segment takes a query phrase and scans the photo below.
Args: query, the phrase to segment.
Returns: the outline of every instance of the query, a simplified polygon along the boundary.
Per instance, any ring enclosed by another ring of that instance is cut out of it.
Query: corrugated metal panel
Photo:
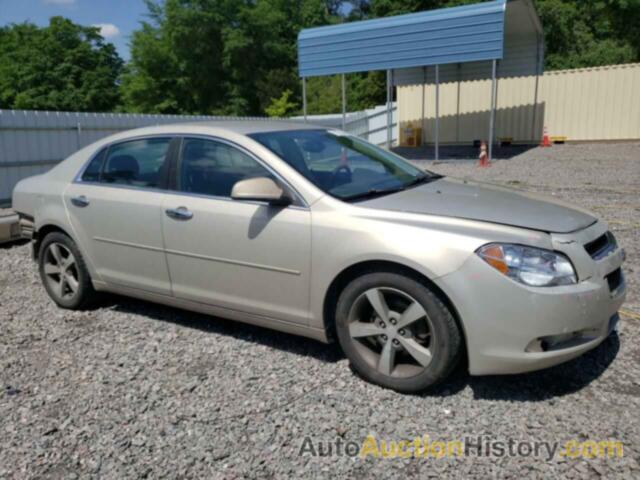
[[[505,14],[505,29],[504,52],[503,58],[498,61],[497,76],[503,78],[542,74],[543,70],[543,41],[542,32],[533,6],[530,0],[514,0],[507,3]],[[459,63],[440,66],[440,81],[443,83],[455,81],[464,81],[491,78],[491,61],[486,61]],[[395,86],[423,84],[424,74],[422,67],[394,70],[394,82]],[[426,83],[435,83],[435,67],[426,68]]]
[[[496,0],[489,2],[365,21],[301,30],[298,39],[299,69],[301,77],[402,68],[429,65],[479,61],[502,58],[503,52],[505,9],[505,0]]]
[[[5,203],[10,198],[16,183],[24,178],[46,172],[54,165],[79,149],[109,135],[128,129],[160,124],[197,121],[202,120],[238,120],[236,117],[157,115],[62,112],[8,110],[0,110],[0,202]],[[254,120],[260,118],[247,118]]]
[[[562,72],[550,72],[541,77],[540,90],[540,98],[544,106],[544,122],[548,129],[550,135],[567,136],[569,140],[591,140],[636,139],[640,138],[640,71],[640,64],[623,65],[599,68],[570,70]]]
[[[637,87],[640,83],[640,63],[602,67],[548,72],[541,76],[499,78],[497,89],[496,137],[512,137],[516,142],[535,143],[540,141],[544,125],[551,136],[566,136],[569,141],[586,141],[640,139],[640,91]],[[487,139],[491,88],[489,80],[443,82],[440,87],[440,134],[443,143],[470,143],[474,139]],[[429,84],[424,86],[420,85],[403,86],[398,88],[398,104],[401,128],[411,124],[421,124],[422,108],[425,113],[424,126],[427,140],[431,143],[435,120],[435,85]],[[538,94],[536,99],[536,82]]]
[[[212,120],[275,120],[271,118],[162,115],[31,111],[12,110],[0,110],[0,204],[7,203],[17,182],[24,178],[46,172],[54,165],[79,149],[100,139],[120,131],[152,125]],[[350,115],[346,130],[356,135],[363,135],[371,141],[381,144],[387,137],[383,127],[386,119],[386,107],[378,107],[364,112],[356,112]],[[314,119],[311,115],[308,122],[323,125],[327,123],[324,118]],[[342,116],[337,114],[335,126],[339,126]],[[394,108],[394,125],[397,121],[397,112]]]

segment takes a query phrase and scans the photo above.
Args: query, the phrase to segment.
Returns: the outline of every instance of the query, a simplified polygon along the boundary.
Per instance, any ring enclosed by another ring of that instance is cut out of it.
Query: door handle
[[[87,207],[90,203],[86,196],[82,195],[79,196],[71,198],[71,203],[76,206],[82,208]]]
[[[189,220],[193,217],[193,213],[185,207],[179,207],[175,209],[167,209],[165,212],[167,216],[173,219],[178,220]]]

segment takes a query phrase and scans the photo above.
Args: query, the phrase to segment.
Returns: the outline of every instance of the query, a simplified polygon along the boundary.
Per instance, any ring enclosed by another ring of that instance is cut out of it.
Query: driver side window
[[[240,150],[228,144],[212,140],[195,138],[184,138],[182,146],[179,173],[179,191],[219,197],[230,197],[233,186],[239,181],[247,178],[260,177],[274,178],[272,174],[264,167],[254,159]]]

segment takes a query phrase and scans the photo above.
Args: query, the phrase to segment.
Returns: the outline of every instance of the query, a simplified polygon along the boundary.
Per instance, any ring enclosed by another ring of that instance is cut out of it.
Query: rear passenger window
[[[85,182],[98,182],[100,179],[100,175],[102,168],[103,162],[107,149],[105,148],[97,154],[94,157],[86,168],[82,176],[81,180]]]
[[[239,181],[247,178],[258,177],[273,177],[267,169],[247,154],[227,144],[210,140],[186,138],[183,142],[179,178],[181,191],[221,197],[230,197],[233,186]]]
[[[133,186],[154,188],[159,186],[165,168],[167,168],[166,156],[171,138],[149,138],[120,143],[109,148],[101,178],[101,182],[105,183],[129,185]]]

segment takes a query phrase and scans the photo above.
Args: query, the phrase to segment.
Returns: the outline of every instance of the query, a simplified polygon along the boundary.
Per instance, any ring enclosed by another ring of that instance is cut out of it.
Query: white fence
[[[366,140],[377,145],[386,145],[387,139],[387,109],[385,105],[374,107],[374,108],[356,112],[348,112],[346,115],[346,126],[345,130]],[[329,114],[327,115],[312,115],[308,116],[308,120],[312,123],[329,127],[341,128],[342,124],[342,114]],[[397,108],[394,102],[392,109],[392,144],[397,145],[398,141]],[[303,117],[293,117],[297,120],[303,119]]]
[[[145,126],[174,123],[213,120],[221,121],[238,120],[273,120],[261,117],[231,117],[94,113],[0,110],[0,206],[9,204],[13,188],[21,179],[43,173],[77,150],[102,138],[121,131]],[[371,110],[349,114],[346,131],[382,145],[386,140],[386,112],[382,106]],[[329,115],[327,116],[309,116],[309,122],[319,125],[339,128],[341,124],[341,115]],[[293,121],[302,121],[298,118]]]

